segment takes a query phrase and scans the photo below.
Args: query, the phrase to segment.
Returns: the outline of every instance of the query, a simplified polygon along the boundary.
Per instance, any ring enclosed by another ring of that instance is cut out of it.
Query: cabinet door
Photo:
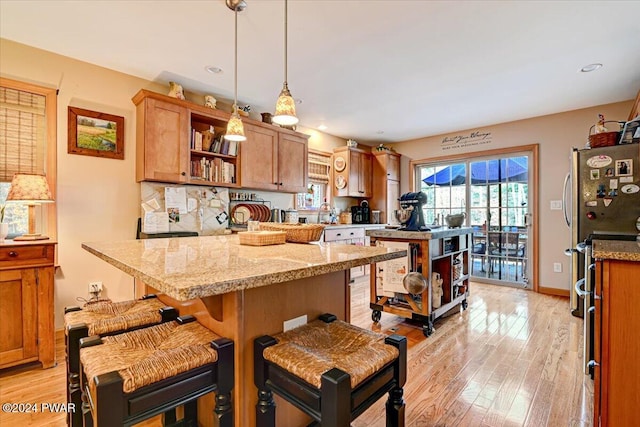
[[[261,127],[245,124],[245,133],[247,140],[240,143],[241,163],[241,174],[240,183],[241,187],[269,190],[273,191],[278,189],[277,161],[277,154],[278,134],[275,130],[267,129]]]
[[[137,114],[137,146],[136,173],[138,182],[145,180],[178,183],[187,183],[189,166],[189,143],[188,139],[189,131],[189,122],[188,111],[184,107],[149,98],[138,105]]]
[[[359,191],[360,197],[372,197],[372,160],[371,156],[367,154],[361,153],[360,156],[360,164],[359,187]]]
[[[384,213],[386,220],[386,224],[398,224],[394,211],[399,209],[400,185],[399,181],[387,180],[386,205],[386,209]]]
[[[349,157],[348,166],[349,170],[347,187],[348,189],[348,195],[354,197],[361,197],[360,188],[360,181],[361,167],[360,162],[361,156],[359,152],[355,151],[349,151]]]
[[[400,157],[396,155],[387,154],[387,179],[398,181],[400,181]]]
[[[36,269],[29,268],[12,270],[0,271],[0,315],[1,320],[0,325],[0,368],[15,365],[22,361],[36,360],[38,355],[37,340],[37,315],[38,311],[36,277]]]
[[[279,190],[284,192],[295,193],[302,193],[307,191],[307,170],[308,166],[307,153],[307,138],[283,133],[279,135],[278,148],[278,174]]]

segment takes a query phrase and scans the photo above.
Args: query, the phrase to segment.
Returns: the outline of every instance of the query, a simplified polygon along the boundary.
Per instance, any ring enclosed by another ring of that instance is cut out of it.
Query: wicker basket
[[[261,231],[241,232],[238,233],[241,246],[242,245],[260,246],[282,244],[286,243],[286,233],[282,231],[271,231],[259,230]]]
[[[325,225],[321,224],[292,224],[270,223],[260,223],[260,228],[263,230],[273,230],[286,232],[286,241],[296,243],[307,243],[319,240],[322,235]]]
[[[620,132],[613,132],[591,133],[594,131],[595,125],[591,127],[589,133],[589,147],[592,148],[605,147],[612,146],[616,145],[620,137]],[[603,123],[619,123],[616,121],[607,121]]]

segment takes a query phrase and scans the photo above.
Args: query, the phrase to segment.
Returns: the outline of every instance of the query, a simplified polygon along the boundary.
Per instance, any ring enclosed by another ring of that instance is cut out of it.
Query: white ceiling
[[[301,125],[314,128],[325,123],[327,133],[364,142],[394,142],[632,99],[640,87],[640,1],[542,1],[290,0],[289,5],[289,86],[294,97],[303,100],[297,109]],[[233,13],[222,0],[198,1],[106,1],[0,0],[0,33],[1,37],[158,82],[179,81],[187,91],[216,94],[220,99],[233,99]],[[238,15],[239,49],[238,80],[239,104],[250,104],[254,112],[272,111],[283,81],[284,7],[283,0],[247,0],[248,8]],[[597,62],[605,65],[593,73],[579,73],[581,66]],[[215,75],[204,71],[206,64],[222,67],[223,73]]]

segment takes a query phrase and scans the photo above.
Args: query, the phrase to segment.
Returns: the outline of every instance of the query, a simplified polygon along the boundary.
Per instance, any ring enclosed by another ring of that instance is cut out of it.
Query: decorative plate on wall
[[[346,162],[344,158],[340,156],[339,156],[335,158],[334,163],[334,167],[337,172],[340,172],[344,170],[346,166]]]
[[[335,184],[338,189],[342,189],[346,187],[347,183],[346,179],[341,175],[338,175],[335,181]]]

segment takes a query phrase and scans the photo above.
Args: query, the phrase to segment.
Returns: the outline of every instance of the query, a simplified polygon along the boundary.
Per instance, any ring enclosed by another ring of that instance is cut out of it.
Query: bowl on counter
[[[448,215],[445,216],[445,220],[448,226],[452,228],[457,227],[461,227],[466,217],[466,213],[462,213],[458,214]]]

